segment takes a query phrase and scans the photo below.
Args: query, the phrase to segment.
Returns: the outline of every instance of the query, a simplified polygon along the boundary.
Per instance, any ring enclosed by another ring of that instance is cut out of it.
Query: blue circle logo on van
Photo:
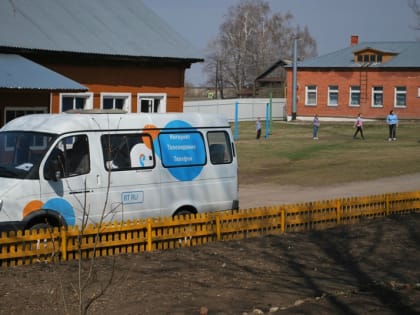
[[[203,138],[201,134],[187,122],[179,120],[175,120],[167,124],[164,129],[169,129],[171,130],[161,132],[156,140],[160,142],[154,144],[156,151],[160,158],[164,167],[168,169],[172,176],[181,181],[190,181],[197,177],[201,172],[206,161],[205,147]]]
[[[42,208],[46,210],[53,210],[59,213],[63,216],[65,220],[68,225],[73,226],[75,225],[75,216],[74,211],[72,206],[69,202],[64,199],[60,198],[52,198],[45,203]]]

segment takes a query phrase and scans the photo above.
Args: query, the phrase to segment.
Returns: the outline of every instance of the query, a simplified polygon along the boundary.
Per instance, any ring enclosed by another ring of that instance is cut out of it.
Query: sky
[[[318,55],[324,55],[349,46],[351,35],[359,35],[359,43],[367,41],[412,41],[420,39],[420,30],[415,30],[416,18],[414,13],[409,7],[406,0],[265,0],[270,4],[271,13],[292,14],[294,25],[307,26],[310,33],[317,43]],[[168,23],[176,31],[189,41],[205,57],[205,50],[209,42],[217,37],[219,31],[219,27],[225,19],[229,8],[237,5],[242,0],[142,0],[145,4]],[[197,86],[203,85],[206,79],[205,75],[202,71],[202,63],[194,63],[186,73],[186,80]]]

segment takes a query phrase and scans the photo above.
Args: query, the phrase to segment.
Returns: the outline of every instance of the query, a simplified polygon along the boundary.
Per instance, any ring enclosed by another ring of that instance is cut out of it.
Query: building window
[[[372,88],[372,106],[375,107],[382,107],[383,105],[383,87],[379,86],[377,86]]]
[[[60,103],[61,112],[65,112],[69,110],[83,110],[92,109],[93,107],[93,94],[91,93],[78,93],[70,94],[62,93],[64,94],[60,94],[60,99],[61,105]]]
[[[26,115],[33,114],[48,113],[47,108],[39,107],[24,108],[20,107],[13,107],[15,108],[10,107],[6,107],[5,110],[5,116],[4,124],[14,119],[15,118]]]
[[[334,85],[328,87],[328,106],[337,106],[338,104],[338,86]]]
[[[382,63],[383,57],[383,55],[381,54],[357,54],[356,57],[357,62],[360,63],[367,63],[365,64],[372,63]]]
[[[131,111],[131,94],[127,93],[115,93],[111,94],[101,93],[101,109],[108,110],[113,110],[117,109],[122,110],[129,112]]]
[[[142,94],[138,94],[138,112],[147,113],[162,113],[166,112],[166,94],[162,93],[140,93]]]
[[[308,85],[310,86],[306,86],[306,94],[305,105],[316,106],[317,104],[317,86],[315,85]]]
[[[351,86],[350,89],[350,106],[360,106],[360,86]]]
[[[406,87],[396,87],[395,90],[395,107],[406,107],[406,93],[407,95]]]

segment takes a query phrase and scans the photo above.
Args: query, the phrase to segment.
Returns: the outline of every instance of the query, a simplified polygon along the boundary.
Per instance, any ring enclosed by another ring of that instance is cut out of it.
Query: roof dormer
[[[353,52],[354,56],[354,62],[362,65],[366,65],[382,63],[386,62],[390,60],[395,56],[397,55],[396,53],[392,52],[387,52],[374,49],[370,48],[371,47],[367,47],[360,50]]]

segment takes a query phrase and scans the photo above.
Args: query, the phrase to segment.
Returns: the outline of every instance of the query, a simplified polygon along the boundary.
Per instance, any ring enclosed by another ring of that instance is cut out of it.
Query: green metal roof
[[[34,1],[20,0],[7,1],[3,0],[0,4],[0,50],[12,49],[14,53],[18,49],[40,50],[45,51],[95,54],[130,57],[168,58],[185,59],[190,62],[202,61],[202,57],[193,46],[140,0],[38,0]]]
[[[315,58],[302,61],[298,63],[298,68],[351,68],[364,66],[368,66],[374,68],[420,68],[420,42],[416,41],[412,41],[408,42],[362,42],[356,45],[352,46],[327,54]],[[380,63],[369,63],[368,65],[355,62],[354,59],[354,53],[366,49],[371,49],[385,53],[392,53],[396,55],[391,60]]]

